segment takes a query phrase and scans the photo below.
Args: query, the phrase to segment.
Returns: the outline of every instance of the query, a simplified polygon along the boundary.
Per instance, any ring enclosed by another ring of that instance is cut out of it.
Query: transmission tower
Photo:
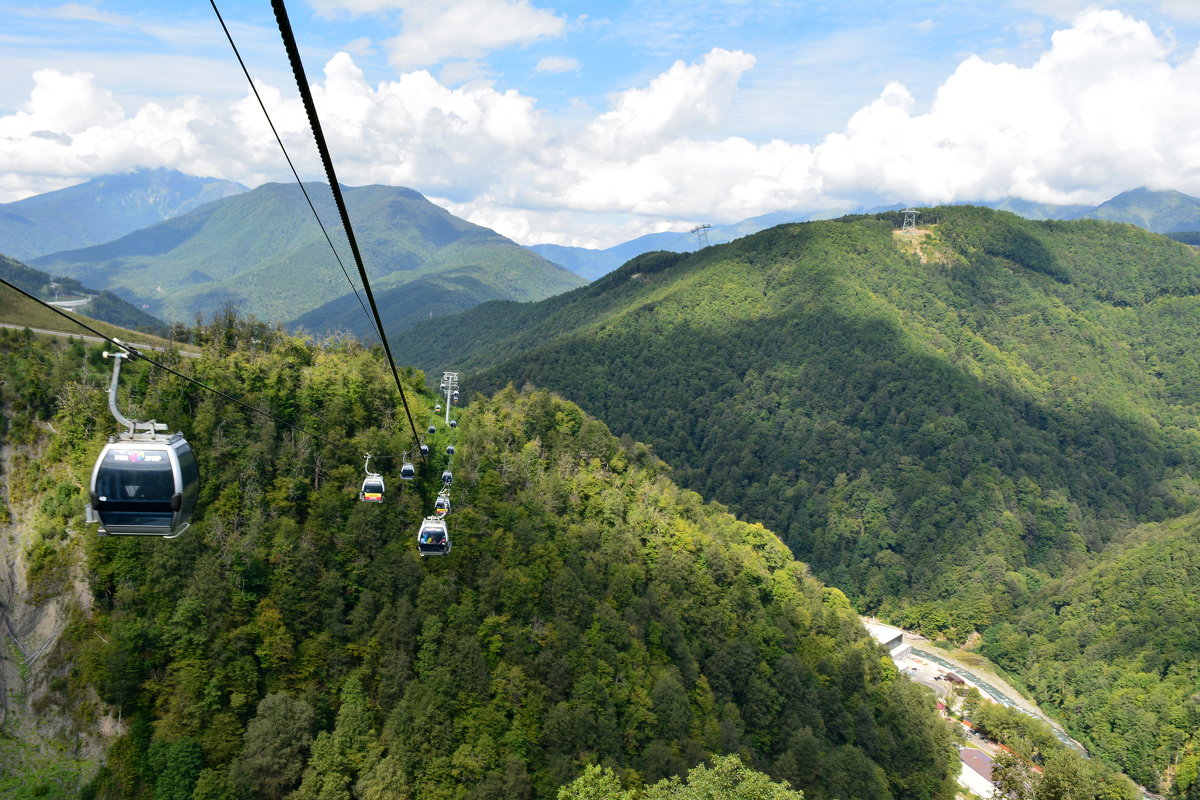
[[[696,236],[698,242],[703,246],[709,246],[708,231],[713,227],[709,224],[699,224],[690,230],[690,233]]]
[[[902,210],[904,215],[903,219],[901,232],[916,231],[916,217],[920,212],[914,208],[909,208]]]

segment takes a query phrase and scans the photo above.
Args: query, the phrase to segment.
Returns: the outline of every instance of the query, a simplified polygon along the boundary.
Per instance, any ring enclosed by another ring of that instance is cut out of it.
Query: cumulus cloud
[[[727,222],[780,209],[812,210],[895,202],[923,204],[1017,196],[1044,202],[1097,202],[1140,184],[1200,194],[1200,56],[1181,59],[1142,22],[1116,11],[1092,11],[1056,33],[1041,58],[1024,67],[969,56],[948,76],[925,107],[899,82],[890,83],[839,130],[814,143],[722,137],[740,81],[756,62],[749,53],[715,49],[690,63],[680,61],[644,84],[613,95],[603,111],[557,118],[539,109],[535,98],[467,75],[459,85],[420,69],[372,85],[347,52],[331,58],[313,89],[340,178],[349,184],[385,183],[412,187],[446,203],[452,210],[522,241],[606,245],[643,233],[702,221]],[[189,97],[126,111],[90,75],[43,70],[36,73],[28,103],[0,120],[0,199],[9,200],[56,186],[66,176],[89,177],[139,166],[173,166],[190,173],[232,178],[250,185],[288,175],[253,98],[228,103]],[[320,177],[300,101],[286,90],[260,84],[277,126],[308,177]]]
[[[876,102],[855,113],[844,132],[830,136],[815,150],[816,161],[826,192],[861,195],[866,187],[877,187],[876,193],[928,203],[1015,195],[1046,202],[1092,202],[1141,184],[1197,191],[1200,184],[1195,158],[1200,139],[1200,61],[1196,57],[1175,67],[1167,61],[1167,51],[1144,23],[1110,10],[1083,14],[1074,27],[1054,33],[1051,48],[1028,69],[969,57],[940,87],[931,108],[924,114],[913,113],[914,104],[903,87],[893,83]]]
[[[592,148],[615,151],[640,150],[674,138],[700,132],[718,122],[722,113],[727,110],[738,81],[743,73],[754,65],[755,59],[750,54],[718,48],[708,53],[699,64],[686,64],[679,60],[665,73],[655,78],[646,89],[630,89],[616,96],[613,110],[599,116],[589,127],[587,138]]]

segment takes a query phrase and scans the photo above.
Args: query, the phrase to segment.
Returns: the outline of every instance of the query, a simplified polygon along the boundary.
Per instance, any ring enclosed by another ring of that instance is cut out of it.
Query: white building
[[[980,750],[972,748],[961,748],[959,752],[961,765],[958,781],[960,785],[986,800],[990,800],[994,795],[995,790],[992,781],[992,759],[987,754]]]
[[[894,662],[898,662],[908,656],[911,652],[911,646],[903,642],[904,631],[894,627],[871,621],[864,621],[865,626],[872,637],[881,644],[888,649],[890,656]]]

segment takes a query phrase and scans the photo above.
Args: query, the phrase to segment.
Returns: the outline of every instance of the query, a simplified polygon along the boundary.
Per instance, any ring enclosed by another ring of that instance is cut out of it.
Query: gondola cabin
[[[403,480],[412,480],[415,476],[415,467],[413,463],[405,461],[402,465],[400,475]]]
[[[422,443],[419,445],[419,449],[422,456],[425,457],[429,455],[430,450],[428,445]]]
[[[99,524],[100,535],[131,535],[175,538],[189,526],[198,495],[199,469],[193,450],[180,433],[170,435],[148,434],[121,434],[110,439],[101,452],[93,469],[90,491],[90,502],[86,510],[86,521]]]
[[[383,501],[384,489],[384,481],[382,475],[373,473],[367,475],[364,479],[360,493],[360,500],[367,502],[374,502],[378,503]]]
[[[456,428],[457,426],[457,421],[452,419],[449,423],[449,424],[451,428]]]
[[[430,425],[427,430],[428,433],[432,434],[436,432],[436,426],[434,425]]]
[[[451,471],[447,469],[442,474],[442,478],[443,484],[447,486],[451,485],[453,480],[453,476]]]
[[[417,537],[418,549],[421,556],[447,555],[451,549],[451,544],[445,519],[435,516],[431,516],[424,519]]]
[[[447,454],[452,455],[455,453],[455,449],[454,445],[448,445],[446,449]]]
[[[434,510],[434,516],[443,517],[449,514],[451,509],[450,499],[448,494],[443,492],[438,495],[435,501]]]

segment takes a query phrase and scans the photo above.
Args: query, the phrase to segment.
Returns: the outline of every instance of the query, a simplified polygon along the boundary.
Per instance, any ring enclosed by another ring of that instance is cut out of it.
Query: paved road
[[[95,336],[63,332],[8,323],[0,323],[0,327],[17,330],[23,330],[27,328],[35,333],[66,338],[74,338],[97,343],[103,343],[107,340]],[[130,342],[131,346],[141,350],[166,352],[167,348],[146,344]],[[199,357],[199,353],[181,350],[182,355],[190,357]]]

